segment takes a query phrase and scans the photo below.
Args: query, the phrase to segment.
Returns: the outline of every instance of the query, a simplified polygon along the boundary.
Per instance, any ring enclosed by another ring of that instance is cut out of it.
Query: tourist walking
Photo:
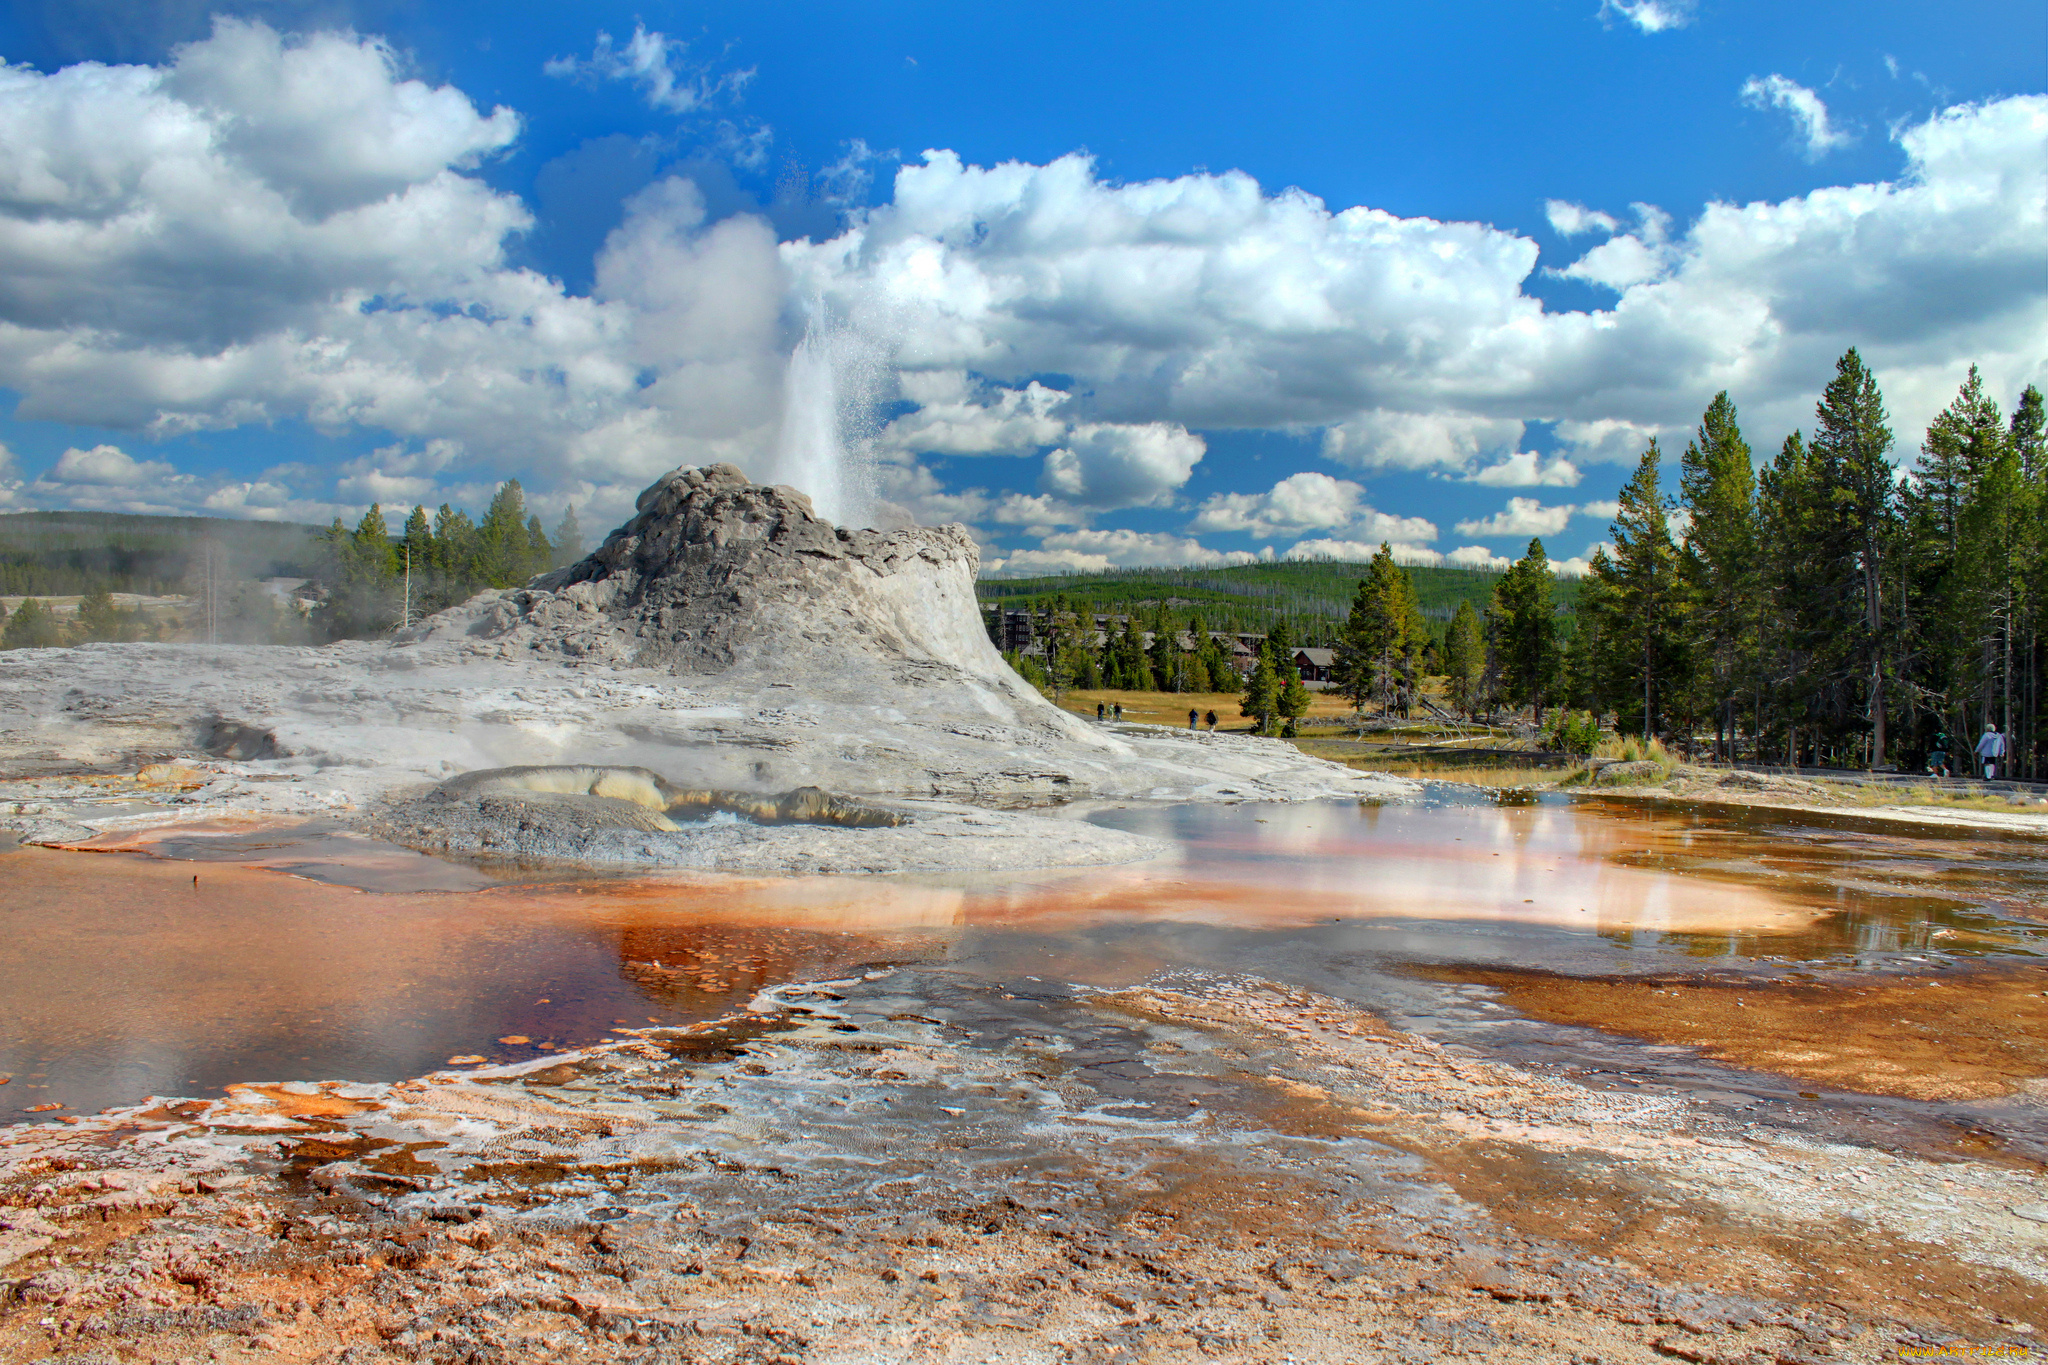
[[[1188,724],[1191,732],[1199,730],[1199,711],[1192,707],[1188,713]]]
[[[1979,740],[1974,751],[1980,762],[1983,778],[1987,781],[1996,779],[2000,761],[2005,753],[2005,737],[1987,720],[1983,734]]]
[[[1098,723],[1102,723],[1106,717],[1106,708],[1104,703],[1098,701],[1097,710],[1097,719]]]
[[[1120,702],[1116,702],[1112,704],[1112,717],[1116,722],[1121,723],[1122,717],[1122,710]]]
[[[1949,739],[1945,732],[1937,732],[1928,758],[1927,771],[1930,776],[1950,777],[1948,758]]]
[[[1213,709],[1206,713],[1205,719],[1209,732],[1213,734],[1218,724],[1218,718],[1217,714]]]

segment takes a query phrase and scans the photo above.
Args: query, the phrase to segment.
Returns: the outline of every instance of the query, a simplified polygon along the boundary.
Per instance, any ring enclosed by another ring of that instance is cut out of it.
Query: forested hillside
[[[210,541],[240,577],[313,577],[324,553],[319,528],[298,524],[195,517],[149,516],[92,512],[29,512],[0,515],[0,596],[71,596],[100,591],[157,595],[180,593],[195,568],[195,559]]]
[[[1299,643],[1328,644],[1347,613],[1367,565],[1353,562],[1318,560],[1211,568],[1148,568],[1016,578],[984,578],[976,586],[983,605],[1012,610],[1050,608],[1058,598],[1073,612],[1153,618],[1163,606],[1171,616],[1184,621],[1191,614],[1200,614],[1210,629],[1261,633],[1275,620],[1285,620]],[[1463,601],[1483,610],[1500,575],[1491,571],[1457,568],[1418,567],[1409,569],[1421,615],[1441,630]],[[1570,607],[1573,585],[1566,580],[1558,585],[1559,602]]]

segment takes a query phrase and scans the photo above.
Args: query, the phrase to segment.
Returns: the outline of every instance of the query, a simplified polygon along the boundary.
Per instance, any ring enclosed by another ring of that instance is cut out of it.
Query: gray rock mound
[[[586,558],[520,589],[471,601],[415,627],[414,640],[487,639],[521,650],[699,676],[741,671],[774,672],[830,685],[857,659],[969,674],[1011,690],[1021,685],[986,639],[974,598],[978,551],[964,528],[955,525],[884,532],[836,527],[815,515],[807,496],[789,487],[754,485],[733,465],[673,470],[641,494],[635,515]]]

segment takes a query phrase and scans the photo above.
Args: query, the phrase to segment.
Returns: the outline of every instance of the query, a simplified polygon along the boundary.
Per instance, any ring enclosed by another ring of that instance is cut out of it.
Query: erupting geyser
[[[845,431],[867,407],[864,358],[852,333],[830,331],[813,321],[792,353],[785,377],[782,419],[766,482],[791,486],[808,495],[817,514],[830,523],[857,528],[870,524],[874,501],[864,459],[847,446]]]

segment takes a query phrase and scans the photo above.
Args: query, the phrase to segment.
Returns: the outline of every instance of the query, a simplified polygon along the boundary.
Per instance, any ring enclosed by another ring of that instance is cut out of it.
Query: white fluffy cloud
[[[1556,431],[1558,439],[1571,449],[1579,463],[1633,464],[1639,459],[1652,438],[1682,437],[1683,427],[1665,428],[1618,419],[1602,419],[1590,422],[1570,421],[1559,422]]]
[[[1647,33],[1656,33],[1689,25],[1693,19],[1695,0],[1601,0],[1599,15],[1605,21],[1616,17]]]
[[[1777,73],[1764,77],[1751,77],[1740,89],[1740,98],[1744,104],[1757,109],[1776,108],[1786,113],[1792,120],[1802,152],[1808,161],[1816,161],[1829,152],[1853,144],[1855,137],[1834,125],[1825,104],[1814,91]]]
[[[669,180],[645,190],[607,246],[593,297],[568,296],[557,282],[507,264],[507,242],[533,222],[524,204],[463,173],[510,145],[520,126],[511,110],[481,113],[461,91],[408,77],[402,58],[378,39],[323,32],[287,39],[260,23],[219,19],[210,38],[178,48],[163,67],[79,65],[46,75],[24,67],[0,68],[0,382],[23,394],[18,416],[166,435],[300,416],[326,429],[375,428],[415,441],[454,440],[468,451],[467,483],[518,475],[534,486],[622,512],[647,477],[684,459],[755,458],[773,437],[785,343],[779,329],[785,284],[772,230],[753,217],[708,224],[694,186]],[[290,492],[199,480],[228,512],[326,505],[327,470],[281,474]],[[427,490],[419,475],[390,469],[383,480],[390,492]],[[355,468],[344,504],[376,489],[376,471]]]
[[[1259,555],[1241,551],[1218,552],[1191,538],[1123,529],[1062,531],[1044,536],[1041,549],[1016,551],[991,567],[1007,573],[1067,571],[1098,571],[1112,567],[1221,566],[1258,562],[1274,557],[1269,547]]]
[[[708,68],[692,67],[687,59],[687,44],[636,22],[634,34],[623,46],[616,46],[610,33],[599,30],[590,58],[556,57],[543,64],[546,75],[587,81],[618,80],[637,86],[650,106],[679,114],[694,113],[715,101],[720,95],[734,93],[745,86],[755,74],[752,68],[713,76]]]
[[[1545,201],[1546,217],[1552,229],[1561,235],[1569,237],[1591,232],[1609,236],[1620,229],[1620,222],[1609,214],[1567,201],[1550,199]]]
[[[1557,226],[1608,235],[1561,272],[1614,290],[1611,309],[1551,314],[1521,289],[1537,257],[1533,242],[1483,225],[1398,217],[1364,207],[1333,211],[1299,190],[1268,195],[1239,172],[1118,185],[1101,179],[1086,157],[978,168],[937,150],[898,171],[894,198],[830,241],[785,244],[783,254],[799,286],[896,341],[898,362],[910,371],[969,371],[1015,387],[1044,372],[1075,376],[1068,419],[1324,430],[1324,455],[1359,468],[1473,468],[1513,453],[1529,420],[1589,433],[1682,430],[1723,386],[1768,430],[1799,423],[1840,352],[1855,344],[1878,369],[1903,430],[1929,418],[1972,358],[2001,390],[2043,377],[2048,295],[2039,277],[2048,98],[2027,96],[1953,109],[1896,133],[1905,169],[1892,181],[1818,189],[1777,203],[1710,204],[1688,228],[1641,204],[1627,233],[1612,214],[1560,203]]]
[[[1460,546],[1445,557],[1448,564],[1455,567],[1497,570],[1505,570],[1514,562],[1481,546]]]
[[[1377,409],[1358,412],[1323,431],[1322,454],[1330,460],[1366,470],[1464,467],[1485,452],[1513,448],[1525,432],[1522,421],[1452,412],[1417,412]]]
[[[1343,562],[1367,562],[1375,556],[1384,542],[1398,563],[1413,566],[1435,566],[1444,562],[1444,555],[1426,546],[1397,542],[1315,538],[1300,541],[1289,548],[1281,558],[1292,561],[1325,560]]]
[[[1509,500],[1506,508],[1490,517],[1457,522],[1456,529],[1459,534],[1475,536],[1553,536],[1561,532],[1577,509],[1573,505],[1545,506],[1535,499],[1516,497]]]
[[[1426,519],[1397,517],[1380,512],[1367,505],[1362,485],[1310,470],[1287,477],[1263,494],[1216,494],[1205,500],[1188,529],[1199,532],[1246,532],[1264,537],[1314,530],[1350,530],[1362,539],[1434,540],[1438,530]]]
[[[1581,481],[1582,473],[1573,462],[1561,455],[1545,460],[1537,451],[1515,452],[1498,463],[1481,469],[1468,476],[1469,481],[1487,486],[1508,487],[1574,487]]]
[[[74,447],[63,451],[54,467],[43,477],[50,482],[126,487],[167,479],[176,475],[176,468],[168,462],[136,460],[112,444],[102,444],[87,450]]]
[[[1186,481],[1206,450],[1205,441],[1176,423],[1116,424],[1091,423],[1074,426],[1064,446],[1047,454],[1040,483],[1044,491],[1093,508],[1116,508],[1162,504]]]
[[[891,422],[879,438],[884,446],[910,452],[944,455],[1027,455],[1063,441],[1069,427],[1058,414],[1069,395],[1034,380],[1021,389],[998,389],[989,394],[977,393],[963,370],[912,372],[900,378],[905,398],[920,405],[917,410]]]

